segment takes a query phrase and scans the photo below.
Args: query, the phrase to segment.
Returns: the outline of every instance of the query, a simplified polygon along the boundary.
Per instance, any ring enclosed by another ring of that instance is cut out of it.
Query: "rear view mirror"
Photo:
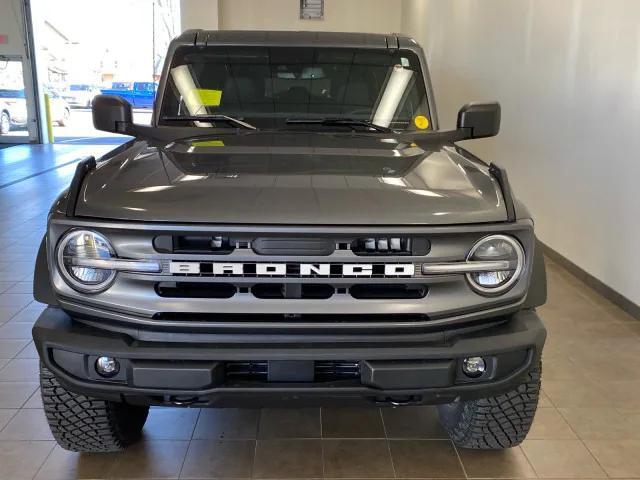
[[[471,103],[464,106],[459,110],[457,121],[457,129],[462,131],[464,137],[469,139],[490,137],[497,135],[500,129],[501,113],[501,108],[499,102],[492,102],[490,103]]]
[[[126,133],[133,123],[132,110],[131,104],[121,97],[112,95],[96,95],[93,100],[92,105],[92,114],[94,127],[99,130],[112,133]]]

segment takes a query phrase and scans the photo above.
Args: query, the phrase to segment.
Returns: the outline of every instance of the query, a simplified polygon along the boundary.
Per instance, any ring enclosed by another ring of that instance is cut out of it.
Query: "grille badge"
[[[325,263],[267,263],[261,262],[251,263],[229,262],[185,262],[175,261],[170,263],[170,273],[178,275],[200,275],[234,277],[295,277],[299,278],[312,277],[326,278],[337,277],[384,277],[401,278],[413,277],[415,272],[415,265],[411,263]]]

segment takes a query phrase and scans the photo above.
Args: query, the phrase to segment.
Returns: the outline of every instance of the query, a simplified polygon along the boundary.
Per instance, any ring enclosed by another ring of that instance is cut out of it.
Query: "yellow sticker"
[[[423,129],[427,129],[429,125],[429,121],[427,117],[423,115],[419,115],[414,118],[414,123],[417,128],[423,130]]]
[[[191,145],[197,147],[223,147],[225,143],[221,140],[208,140],[206,141],[197,141],[191,142]]]
[[[221,102],[222,90],[196,89],[195,92],[198,100],[203,106],[208,107],[219,106]]]

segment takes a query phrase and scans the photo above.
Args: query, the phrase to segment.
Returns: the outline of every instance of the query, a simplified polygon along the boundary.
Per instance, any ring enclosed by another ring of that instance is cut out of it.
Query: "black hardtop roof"
[[[397,34],[357,33],[335,32],[285,31],[229,30],[188,30],[173,41],[181,45],[187,45],[191,44],[205,46],[211,45],[284,46],[314,46],[360,48],[390,48],[397,49],[410,43],[417,45],[415,41],[406,35]]]

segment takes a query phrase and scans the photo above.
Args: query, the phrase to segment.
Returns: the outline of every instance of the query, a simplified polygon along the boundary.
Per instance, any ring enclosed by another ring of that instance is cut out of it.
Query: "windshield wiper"
[[[257,127],[236,118],[227,115],[217,114],[212,114],[210,115],[179,116],[166,116],[162,117],[162,121],[190,121],[213,122],[223,122],[247,129],[252,130],[257,130]]]
[[[364,120],[345,118],[290,118],[286,120],[286,124],[312,124],[326,126],[363,126],[378,131],[378,132],[391,133],[392,129],[383,126],[377,125],[371,122]]]

